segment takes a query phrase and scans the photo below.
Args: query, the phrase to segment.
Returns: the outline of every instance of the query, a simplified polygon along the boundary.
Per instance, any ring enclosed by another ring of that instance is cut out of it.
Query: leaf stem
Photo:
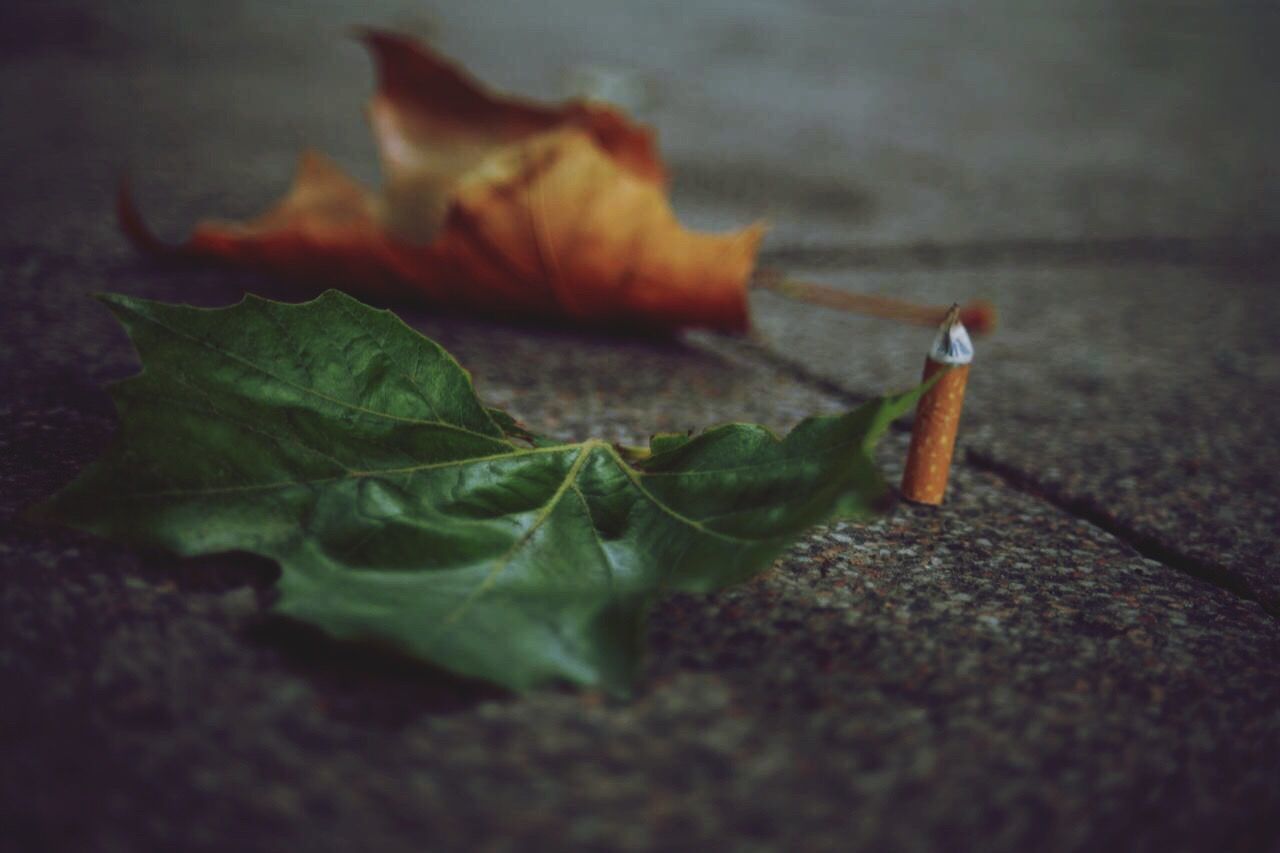
[[[919,325],[935,327],[942,323],[948,312],[948,307],[924,305],[892,297],[850,292],[827,285],[797,279],[776,268],[765,267],[758,270],[752,285],[791,299],[833,309]],[[960,308],[960,319],[971,333],[985,335],[993,331],[996,325],[996,308],[987,300],[973,300]]]

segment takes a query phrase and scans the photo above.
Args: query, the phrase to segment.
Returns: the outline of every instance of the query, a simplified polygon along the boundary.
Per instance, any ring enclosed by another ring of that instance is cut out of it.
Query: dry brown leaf
[[[293,187],[275,208],[247,223],[208,222],[198,225],[188,242],[174,251],[187,255],[258,267],[323,287],[338,285],[354,294],[385,300],[407,300],[483,313],[652,329],[698,326],[730,331],[743,331],[749,325],[746,290],[763,230],[759,225],[721,236],[684,230],[668,205],[665,170],[656,152],[652,133],[609,106],[572,102],[556,108],[495,95],[417,42],[385,33],[367,33],[364,38],[378,65],[379,85],[368,111],[382,162],[386,183],[380,194],[369,193],[317,152],[304,153]],[[121,221],[127,233],[143,247],[158,248],[126,194],[121,197]]]

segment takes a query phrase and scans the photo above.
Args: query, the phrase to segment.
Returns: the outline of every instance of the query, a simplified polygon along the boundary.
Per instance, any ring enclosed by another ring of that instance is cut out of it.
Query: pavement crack
[[[1170,546],[1158,538],[1122,520],[1093,499],[1068,494],[1047,484],[1022,470],[978,450],[967,449],[964,461],[975,468],[994,474],[1012,488],[1056,507],[1109,533],[1137,554],[1228,592],[1240,598],[1257,604],[1272,617],[1280,619],[1280,606],[1268,604],[1243,577],[1220,564],[1197,557]]]
[[[1086,497],[1070,495],[1047,484],[1030,474],[979,450],[966,449],[962,463],[997,476],[1011,488],[1056,507],[1107,532],[1138,555],[1195,578],[1258,605],[1270,616],[1280,619],[1280,602],[1272,601],[1255,590],[1244,577],[1221,564],[1200,558],[1170,546],[1157,537],[1122,520],[1095,500]],[[778,352],[762,339],[731,339],[717,338],[717,347],[741,358],[765,365],[845,404],[857,405],[866,401],[869,396],[855,393],[839,383],[816,372],[798,360]],[[905,416],[891,425],[895,431],[910,432],[913,419]]]
[[[774,349],[770,342],[756,331],[749,337],[716,336],[714,343],[715,349],[726,351],[735,357],[751,360],[783,373],[801,383],[847,405],[859,405],[870,399],[869,395],[854,393],[843,385],[813,370],[797,359],[783,354]]]

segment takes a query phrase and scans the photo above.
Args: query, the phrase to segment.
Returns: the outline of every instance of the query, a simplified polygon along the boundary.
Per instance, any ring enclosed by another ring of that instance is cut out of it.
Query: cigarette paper
[[[927,381],[941,371],[945,371],[919,401],[917,408],[901,491],[906,499],[923,504],[938,505],[942,503],[946,488],[973,350],[969,336],[959,318],[959,306],[953,306],[947,314],[925,361],[923,379]]]

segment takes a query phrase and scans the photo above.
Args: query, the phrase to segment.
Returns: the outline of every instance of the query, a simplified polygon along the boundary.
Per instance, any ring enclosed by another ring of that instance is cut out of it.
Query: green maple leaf
[[[662,590],[707,591],[749,578],[769,566],[784,546],[806,527],[838,516],[862,516],[876,509],[888,491],[868,452],[890,421],[912,407],[921,390],[872,402],[846,415],[809,418],[781,440],[759,425],[730,424],[689,436],[657,435],[647,451],[624,450],[598,440],[556,445],[529,435],[507,414],[482,406],[467,374],[448,353],[392,316],[332,290],[307,304],[289,305],[251,297],[226,309],[197,309],[117,296],[103,297],[137,345],[145,369],[112,388],[122,426],[109,452],[42,508],[42,514],[105,536],[191,555],[242,549],[274,559],[282,568],[275,610],[339,637],[381,642],[455,672],[520,689],[560,678],[624,693],[634,679],[642,652],[644,615]]]

